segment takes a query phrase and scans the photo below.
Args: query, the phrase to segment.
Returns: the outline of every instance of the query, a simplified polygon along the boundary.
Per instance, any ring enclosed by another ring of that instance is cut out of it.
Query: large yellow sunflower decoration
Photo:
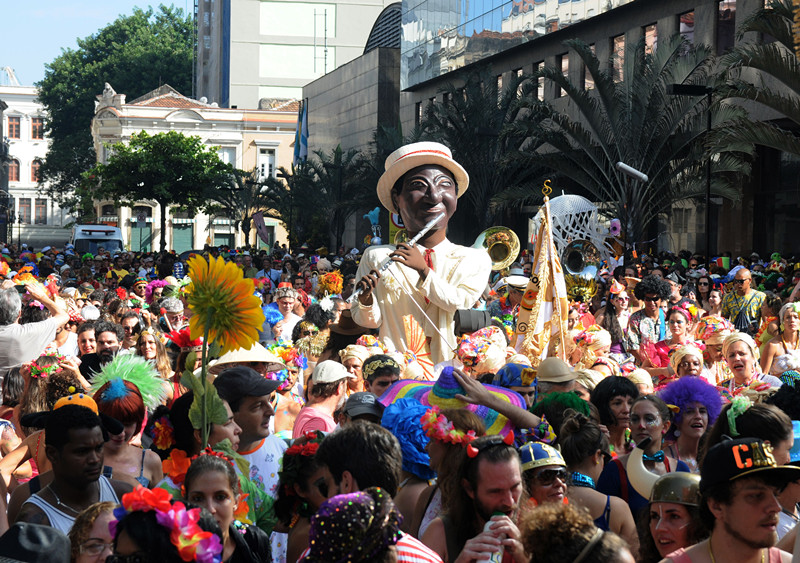
[[[207,260],[201,256],[194,256],[187,261],[191,283],[184,289],[187,303],[193,314],[189,320],[191,339],[203,337],[201,371],[199,378],[188,369],[181,378],[181,383],[194,392],[194,399],[189,412],[189,417],[193,427],[201,432],[201,448],[207,446],[211,424],[224,424],[227,419],[226,409],[215,388],[209,383],[207,375],[210,342],[219,347],[221,354],[241,348],[249,349],[258,338],[258,332],[265,320],[260,299],[254,295],[254,284],[252,280],[243,278],[242,270],[231,262],[226,264],[222,258],[211,258]],[[192,358],[186,365],[195,365]]]
[[[252,280],[243,278],[242,270],[232,262],[227,263],[221,258],[210,258],[210,262],[201,256],[194,256],[187,261],[191,282],[186,289],[188,307],[192,310],[193,314],[189,322],[192,338],[206,337],[220,346],[222,354],[240,348],[249,349],[252,344],[258,340],[258,331],[262,326],[265,319],[261,306],[261,301],[254,293],[254,285]]]

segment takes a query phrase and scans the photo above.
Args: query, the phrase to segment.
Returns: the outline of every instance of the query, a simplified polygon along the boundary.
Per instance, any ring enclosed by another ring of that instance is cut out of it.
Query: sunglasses
[[[303,336],[309,336],[316,335],[320,332],[318,331],[305,330],[301,332],[302,337]]]
[[[649,302],[655,302],[660,301],[660,298],[659,297],[649,296],[645,296],[644,299],[644,301]]]
[[[745,278],[747,279],[734,279],[733,282],[734,284],[739,285],[743,285],[746,281],[750,281],[750,278]]]
[[[557,469],[547,469],[543,470],[536,475],[535,478],[539,485],[544,486],[552,486],[557,478],[563,483],[567,484],[568,474],[567,470],[563,468]]]
[[[616,298],[618,301],[627,302],[631,299],[628,297],[618,297]]]
[[[707,286],[710,284],[707,282],[698,282],[697,286]]]

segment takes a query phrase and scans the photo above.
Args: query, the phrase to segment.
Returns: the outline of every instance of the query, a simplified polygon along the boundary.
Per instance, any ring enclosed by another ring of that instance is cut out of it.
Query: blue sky
[[[135,6],[146,8],[152,4],[173,4],[188,13],[193,6],[192,0],[163,0],[163,2],[142,0],[2,0],[3,31],[0,35],[0,68],[7,66],[12,67],[22,85],[32,85],[43,78],[45,64],[54,60],[65,48],[77,48],[76,39],[91,35],[115,20],[120,14],[130,14]],[[4,73],[0,81],[5,81]]]

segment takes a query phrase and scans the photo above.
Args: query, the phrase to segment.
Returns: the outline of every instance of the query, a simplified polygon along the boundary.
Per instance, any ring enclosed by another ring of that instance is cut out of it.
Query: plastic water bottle
[[[504,547],[501,545],[498,550],[490,554],[485,555],[483,559],[477,560],[479,563],[502,563],[504,551]],[[485,532],[490,530],[494,521],[490,519],[485,523],[483,530]],[[506,514],[502,512],[496,511],[491,516],[502,516]],[[498,538],[501,540],[505,539],[505,535],[502,535]]]

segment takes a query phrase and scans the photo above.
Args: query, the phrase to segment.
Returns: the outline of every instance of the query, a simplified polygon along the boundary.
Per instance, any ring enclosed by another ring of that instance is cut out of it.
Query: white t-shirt
[[[279,472],[282,467],[283,452],[288,448],[288,443],[271,433],[259,446],[247,453],[239,452],[250,464],[250,472],[249,476],[252,482],[269,494],[272,498],[277,499],[277,493],[279,482]],[[271,535],[272,559],[274,563],[286,563],[286,547],[288,539],[288,535],[284,533],[273,532]]]

